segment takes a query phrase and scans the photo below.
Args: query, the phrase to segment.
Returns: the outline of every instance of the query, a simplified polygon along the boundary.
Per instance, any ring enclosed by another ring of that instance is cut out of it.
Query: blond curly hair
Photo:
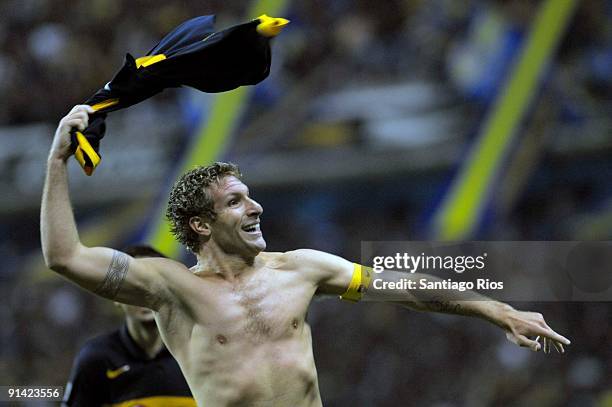
[[[189,225],[190,217],[199,216],[213,222],[217,216],[214,210],[214,202],[209,192],[209,186],[214,183],[218,185],[221,179],[227,176],[233,176],[241,180],[242,175],[239,169],[234,163],[216,162],[208,166],[199,166],[183,174],[175,183],[171,191],[166,212],[166,217],[170,223],[171,231],[175,238],[192,252],[196,254],[200,246],[200,237]]]

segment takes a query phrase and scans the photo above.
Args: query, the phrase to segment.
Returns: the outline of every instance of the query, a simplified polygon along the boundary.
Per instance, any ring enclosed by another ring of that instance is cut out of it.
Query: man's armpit
[[[114,250],[111,262],[105,277],[101,284],[94,292],[97,294],[110,299],[115,299],[124,281],[128,271],[130,257],[126,254],[116,250]]]

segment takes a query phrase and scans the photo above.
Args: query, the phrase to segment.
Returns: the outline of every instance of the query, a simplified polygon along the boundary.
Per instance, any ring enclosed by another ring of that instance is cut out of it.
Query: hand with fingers
[[[506,331],[507,338],[512,342],[523,347],[527,347],[536,352],[543,348],[544,353],[550,353],[551,345],[560,353],[565,353],[564,345],[570,345],[570,341],[550,328],[540,313],[521,311],[511,309],[506,312],[502,319],[502,325]],[[533,339],[529,338],[536,337]]]
[[[88,125],[89,119],[89,115],[95,111],[90,106],[86,105],[77,105],[63,118],[61,120],[56,131],[50,152],[49,158],[60,159],[66,161],[74,152],[71,148],[71,138],[70,133],[73,128],[83,131]]]

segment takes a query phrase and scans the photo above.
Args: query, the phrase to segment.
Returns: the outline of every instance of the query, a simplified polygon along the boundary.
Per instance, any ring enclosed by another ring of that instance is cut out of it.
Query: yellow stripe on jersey
[[[124,401],[125,402],[111,404],[112,407],[198,407],[194,399],[190,397],[178,396],[155,396],[153,397],[148,397]]]
[[[136,59],[135,61],[137,68],[146,67],[154,64],[158,62],[166,59],[166,56],[163,54],[155,54],[157,55],[144,56]]]
[[[98,111],[115,105],[119,103],[119,99],[117,98],[111,98],[95,104],[91,106],[93,110],[97,112]]]

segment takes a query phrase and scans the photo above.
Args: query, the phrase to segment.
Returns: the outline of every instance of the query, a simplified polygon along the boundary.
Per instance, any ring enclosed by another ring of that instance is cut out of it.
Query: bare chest
[[[216,286],[212,292],[208,292],[208,298],[201,298],[200,306],[193,308],[196,321],[212,340],[221,344],[238,341],[245,341],[254,343],[278,340],[298,335],[303,331],[307,309],[315,289],[297,281],[289,275],[269,273],[262,273],[255,277]]]

